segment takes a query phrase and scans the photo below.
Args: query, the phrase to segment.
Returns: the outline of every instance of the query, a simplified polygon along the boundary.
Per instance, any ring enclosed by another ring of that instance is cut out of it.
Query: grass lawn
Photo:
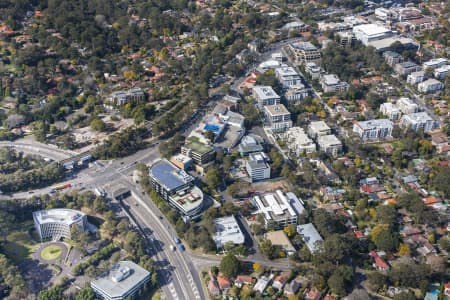
[[[41,257],[46,260],[52,260],[56,259],[60,256],[62,252],[62,248],[60,246],[56,245],[50,245],[46,247],[41,251]]]
[[[2,246],[2,249],[7,257],[12,260],[16,264],[17,264],[30,257],[30,254],[35,251],[36,245],[30,235],[27,231],[17,231],[12,233],[7,236],[6,241]]]

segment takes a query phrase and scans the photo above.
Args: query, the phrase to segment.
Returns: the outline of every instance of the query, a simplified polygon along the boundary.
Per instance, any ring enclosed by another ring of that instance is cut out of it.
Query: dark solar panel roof
[[[179,169],[174,166],[169,162],[164,160],[161,160],[153,165],[150,170],[151,176],[155,178],[160,184],[164,185],[167,189],[172,190],[177,188],[182,185],[183,185],[188,181],[184,181],[182,178],[189,179],[190,182],[191,177],[183,171]]]

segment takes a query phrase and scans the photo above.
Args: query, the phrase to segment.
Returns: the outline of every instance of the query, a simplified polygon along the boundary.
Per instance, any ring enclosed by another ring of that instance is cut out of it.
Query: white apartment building
[[[294,208],[299,207],[303,207],[299,199],[294,194],[289,192],[285,194],[280,190],[278,190],[274,193],[267,193],[253,197],[253,204],[256,206],[257,210],[254,214],[262,214],[264,218],[266,227],[271,225],[275,229],[281,229],[290,224],[296,225],[299,212]]]
[[[397,100],[396,103],[397,108],[404,114],[409,114],[414,113],[418,111],[418,105],[415,103],[410,99],[406,97],[402,97]]]
[[[332,134],[331,133],[331,128],[323,121],[312,121],[308,126],[308,134],[311,138],[315,139],[319,136]]]
[[[313,62],[308,62],[310,63],[306,63],[305,68],[306,72],[310,74],[313,80],[314,79],[319,79],[321,75],[322,71],[322,70],[317,64]]]
[[[413,85],[423,82],[426,78],[425,73],[424,71],[419,71],[411,73],[407,77],[407,83]]]
[[[111,105],[121,106],[127,103],[128,102],[136,102],[145,100],[145,94],[141,88],[134,88],[124,91],[115,91],[110,94],[107,99],[106,99],[108,103],[113,104]]]
[[[432,59],[428,61],[423,63],[423,70],[430,68],[434,69],[439,68],[445,65],[449,65],[450,63],[450,62],[448,59],[444,58],[435,58],[437,59]]]
[[[392,31],[384,27],[374,24],[365,24],[361,25],[355,26],[353,28],[353,32],[357,40],[361,41],[367,47],[369,43],[373,41],[380,40],[389,37],[393,35]]]
[[[417,112],[419,113],[408,114],[403,116],[400,122],[400,126],[403,128],[410,128],[415,131],[422,130],[425,132],[427,132],[431,131],[437,127],[439,125],[425,112]]]
[[[418,84],[418,90],[423,93],[428,93],[435,92],[444,88],[444,84],[441,82],[435,79],[429,79],[425,81]]]
[[[275,105],[280,104],[280,96],[275,92],[271,86],[254,86],[252,89],[252,94],[255,99],[257,102],[258,107],[262,109],[264,106],[269,105]]]
[[[247,172],[252,182],[261,181],[261,180],[270,179],[271,173],[271,169],[268,163],[269,159],[263,151],[258,153],[250,153],[248,159],[245,164]]]
[[[311,153],[316,151],[316,145],[306,134],[302,127],[292,127],[285,132],[282,136],[283,141],[285,141],[290,152],[298,157],[304,153]]]
[[[441,80],[446,78],[450,73],[450,65],[447,65],[440,67],[434,70],[434,77]]]
[[[345,82],[340,80],[335,74],[328,74],[322,76],[320,81],[322,88],[325,93],[329,93],[342,92],[347,91],[349,87],[348,83]]]
[[[380,112],[384,115],[388,117],[391,121],[395,121],[399,119],[401,115],[401,113],[400,109],[390,102],[387,102],[380,105]]]
[[[244,244],[245,240],[245,237],[235,217],[233,216],[229,216],[225,217],[217,218],[214,221],[216,231],[212,238],[214,241],[218,249],[223,248],[225,244],[231,242],[236,245]]]
[[[280,67],[275,69],[275,75],[276,77],[284,88],[288,88],[295,85],[303,83],[300,75],[291,67]]]
[[[275,105],[270,105],[264,106],[264,112],[267,124],[269,128],[272,132],[283,132],[292,127],[291,113],[289,112],[283,104],[279,104]]]
[[[309,94],[309,89],[305,87],[305,85],[300,83],[289,87],[286,91],[284,95],[287,101],[290,102],[297,102],[302,100],[306,98]]]
[[[374,141],[391,137],[392,135],[393,123],[388,119],[374,119],[376,120],[362,121],[354,123],[353,130],[354,133],[358,134],[360,138],[364,141]]]
[[[322,135],[318,136],[317,140],[319,147],[320,151],[324,152],[330,155],[335,156],[340,152],[342,151],[342,143],[335,135],[329,134],[331,135]]]

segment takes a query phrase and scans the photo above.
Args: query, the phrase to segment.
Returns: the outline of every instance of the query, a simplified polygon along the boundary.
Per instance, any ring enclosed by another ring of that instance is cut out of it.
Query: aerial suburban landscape
[[[450,1],[353,0],[195,0],[76,0],[0,0],[0,299],[21,300],[128,300],[287,299],[324,300],[343,299],[450,300]]]

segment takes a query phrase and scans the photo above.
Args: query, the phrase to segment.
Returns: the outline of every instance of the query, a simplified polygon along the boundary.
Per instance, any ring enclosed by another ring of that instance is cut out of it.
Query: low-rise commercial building
[[[289,112],[283,104],[278,104],[276,105],[272,105],[264,106],[264,112],[266,120],[269,126],[269,129],[273,132],[283,132],[292,127],[291,113]]]
[[[265,106],[270,105],[275,105],[280,104],[280,96],[275,92],[271,86],[254,86],[252,90],[252,94],[256,101],[259,108],[261,109]]]
[[[81,232],[84,232],[87,228],[87,216],[83,212],[70,209],[61,209],[56,209],[41,210],[33,212],[33,219],[36,230],[41,240],[49,239],[56,240],[63,238],[71,239],[71,230],[72,226],[78,226]]]
[[[340,152],[342,151],[342,142],[334,135],[322,135],[318,137],[317,141],[319,146],[320,151],[324,152],[330,155],[335,156]]]
[[[423,93],[430,93],[438,91],[443,89],[444,88],[444,84],[438,80],[432,78],[418,84],[418,90]]]
[[[198,165],[203,165],[213,160],[215,151],[213,147],[208,143],[196,136],[191,136],[187,138],[185,145],[181,146],[181,153],[186,156],[190,157]]]
[[[231,242],[236,245],[243,244],[245,241],[245,237],[235,217],[233,216],[228,216],[226,217],[216,218],[214,221],[215,229],[215,233],[212,238],[214,241],[218,249],[223,248],[226,244]]]
[[[303,240],[305,243],[309,251],[313,254],[319,250],[320,248],[320,244],[324,241],[315,227],[312,223],[308,223],[306,224],[298,225],[297,228],[297,233],[302,236]]]
[[[428,132],[433,130],[433,129],[437,128],[438,124],[425,112],[420,112],[416,113],[410,114],[403,116],[400,122],[400,126],[403,128],[409,128],[415,131],[423,130],[424,132]]]
[[[311,153],[316,151],[316,146],[314,142],[309,138],[301,127],[292,127],[285,132],[282,136],[283,141],[285,142],[290,152],[291,153],[298,157],[305,153]]]
[[[407,75],[421,70],[420,66],[411,61],[407,61],[396,64],[394,67],[394,71],[398,74],[402,76],[407,76]]]
[[[413,85],[423,82],[426,78],[425,73],[424,71],[419,71],[411,73],[407,77],[407,83]]]
[[[392,137],[392,133],[393,125],[391,121],[387,119],[374,119],[376,120],[362,121],[354,123],[353,130],[354,133],[358,134],[360,138],[364,141],[373,141]]]
[[[393,35],[392,31],[384,27],[374,24],[364,24],[362,25],[354,26],[353,29],[353,33],[355,36],[357,40],[361,41],[364,45],[368,46],[369,43],[373,41],[380,40],[389,37]]]
[[[257,135],[253,134],[248,134],[242,138],[238,148],[239,151],[241,156],[245,156],[251,154],[249,153],[262,152],[264,149],[264,139],[261,137]]]
[[[323,75],[320,80],[321,86],[324,92],[326,93],[330,93],[343,92],[347,91],[349,87],[348,83],[345,82],[340,80],[335,74],[326,74],[328,75]]]
[[[400,109],[390,102],[387,102],[380,105],[380,112],[384,115],[388,117],[391,121],[395,121],[399,119],[401,115],[401,113]]]
[[[276,229],[281,229],[290,224],[296,225],[299,212],[294,207],[303,207],[299,199],[294,194],[289,192],[285,194],[280,190],[278,190],[274,193],[268,193],[261,195],[253,196],[253,204],[256,206],[257,210],[254,214],[261,214],[264,218],[266,227],[270,227]]]
[[[179,211],[185,218],[195,218],[199,216],[203,209],[204,199],[203,192],[194,184],[195,178],[166,160],[162,159],[154,163],[149,169],[149,175],[151,183],[156,192],[173,207]]]
[[[180,153],[176,155],[175,154],[172,158],[171,156],[170,162],[176,166],[177,167],[183,170],[190,170],[193,164],[193,160],[191,158]]]
[[[418,111],[418,105],[415,103],[410,99],[406,97],[401,97],[396,101],[396,105],[399,110],[404,114],[409,114],[414,113]]]
[[[331,128],[323,121],[312,121],[308,126],[308,134],[311,138],[315,139],[319,136],[332,134],[331,133]]]
[[[268,163],[269,159],[263,151],[258,153],[250,153],[248,159],[245,164],[247,172],[252,182],[261,181],[261,180],[270,179],[271,173],[271,169]]]
[[[91,282],[91,287],[98,298],[106,300],[119,300],[134,299],[141,289],[142,291],[145,285],[150,281],[150,272],[130,261],[120,261],[111,268],[111,269],[100,275],[98,278]]]
[[[296,63],[301,64],[305,64],[311,62],[317,62],[321,60],[321,54],[318,48],[309,42],[298,42],[296,43],[291,43],[285,48],[288,53]]]
[[[300,75],[291,67],[280,67],[275,69],[275,75],[276,77],[284,88],[288,88],[295,85],[302,84],[302,79]]]

